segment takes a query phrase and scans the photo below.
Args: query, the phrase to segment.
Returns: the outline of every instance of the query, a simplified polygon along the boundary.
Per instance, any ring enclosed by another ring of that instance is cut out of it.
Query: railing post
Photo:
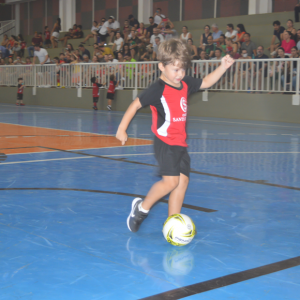
[[[300,61],[298,58],[297,62],[297,66],[296,83],[296,94],[292,96],[292,105],[300,105],[300,101],[299,88],[299,83],[300,75],[299,77],[300,67]],[[292,82],[292,77],[291,80]]]
[[[79,68],[79,86],[77,92],[77,97],[82,97],[82,66],[80,63]]]
[[[36,65],[34,65],[33,68],[33,78],[34,76],[33,81],[33,95],[36,95]]]
[[[134,62],[135,69],[134,67],[134,72],[132,72],[132,75],[136,76],[135,77],[135,84],[133,92],[133,101],[137,96],[138,92],[137,87],[138,87],[138,83],[137,76],[138,78],[137,73],[138,73],[137,70],[137,65],[139,64],[135,63]]]

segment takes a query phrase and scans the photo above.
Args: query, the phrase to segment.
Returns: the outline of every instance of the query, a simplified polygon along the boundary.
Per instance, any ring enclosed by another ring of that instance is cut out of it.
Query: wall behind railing
[[[0,0],[0,21],[4,21],[12,19],[12,6],[10,5],[3,5],[5,2],[5,0]]]

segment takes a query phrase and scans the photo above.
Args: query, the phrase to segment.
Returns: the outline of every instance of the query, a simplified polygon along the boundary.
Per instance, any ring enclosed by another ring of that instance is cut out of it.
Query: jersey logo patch
[[[187,102],[185,97],[182,97],[180,101],[180,105],[182,110],[184,111],[182,112],[187,112]]]

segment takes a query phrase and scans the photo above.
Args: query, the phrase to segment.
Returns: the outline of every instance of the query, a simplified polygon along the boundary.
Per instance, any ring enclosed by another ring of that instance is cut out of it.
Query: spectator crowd
[[[300,46],[300,29],[295,30],[293,20],[288,19],[285,27],[277,20],[273,22],[274,31],[269,46],[266,50],[262,45],[256,45],[251,38],[251,33],[247,31],[244,24],[227,24],[226,33],[221,32],[216,23],[204,26],[202,36],[194,38],[187,26],[182,26],[182,32],[178,33],[174,28],[172,21],[162,13],[161,9],[157,8],[154,15],[149,17],[149,25],[140,22],[131,14],[121,27],[120,23],[111,15],[108,19],[102,18],[100,22],[94,21],[91,28],[91,33],[84,37],[81,25],[74,24],[64,36],[60,34],[61,26],[59,17],[51,30],[45,25],[44,33],[36,31],[28,46],[20,33],[17,37],[4,35],[0,48],[0,65],[28,65],[38,63],[42,65],[51,64],[56,64],[57,74],[60,74],[62,64],[126,62],[143,62],[156,61],[158,49],[161,42],[173,38],[179,38],[185,41],[190,47],[191,58],[196,61],[221,60],[227,53],[237,60],[241,59],[298,58]],[[255,63],[246,63],[242,61],[237,63],[236,79],[232,86],[239,88],[241,78],[250,78],[250,74],[259,78],[258,82],[261,83],[261,78],[275,76],[278,80],[278,72],[282,76],[280,81],[288,83],[292,82],[292,88],[295,89],[295,79],[288,75],[296,67],[294,63],[286,65],[275,63],[272,69],[265,64],[259,63],[259,69]],[[142,79],[146,73],[150,78],[154,71],[148,69],[147,64],[139,66],[139,70],[127,72],[131,77],[135,75]],[[63,49],[58,57],[50,58],[47,48],[58,48],[60,45]],[[73,48],[72,39],[82,39],[77,49]],[[87,43],[90,47],[90,41],[93,41],[93,53],[84,47]],[[196,70],[187,70],[191,76],[204,71],[202,67],[202,71]],[[298,4],[295,8],[295,17],[297,21],[300,8]],[[23,61],[26,47],[29,55]],[[196,38],[200,41],[198,45],[193,42]],[[256,67],[254,71],[250,72],[252,67]],[[256,88],[261,89],[261,84]],[[213,65],[209,65],[210,70]]]

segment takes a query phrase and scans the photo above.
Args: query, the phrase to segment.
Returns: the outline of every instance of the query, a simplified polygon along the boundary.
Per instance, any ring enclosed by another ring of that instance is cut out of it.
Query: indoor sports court
[[[124,147],[113,137],[124,113],[29,105],[24,107],[1,103],[0,108],[0,230],[1,276],[0,299],[154,299],[244,299],[299,299],[300,282],[299,227],[300,167],[299,154],[300,124],[196,117],[189,117],[187,131],[192,170],[191,178],[182,211],[193,219],[197,228],[197,234],[191,244],[178,248],[167,243],[162,234],[162,226],[167,216],[167,196],[156,205],[137,233],[130,232],[125,224],[133,197],[144,197],[152,184],[158,180],[156,162],[153,155],[151,126],[151,115],[138,113],[128,130],[129,140]]]

